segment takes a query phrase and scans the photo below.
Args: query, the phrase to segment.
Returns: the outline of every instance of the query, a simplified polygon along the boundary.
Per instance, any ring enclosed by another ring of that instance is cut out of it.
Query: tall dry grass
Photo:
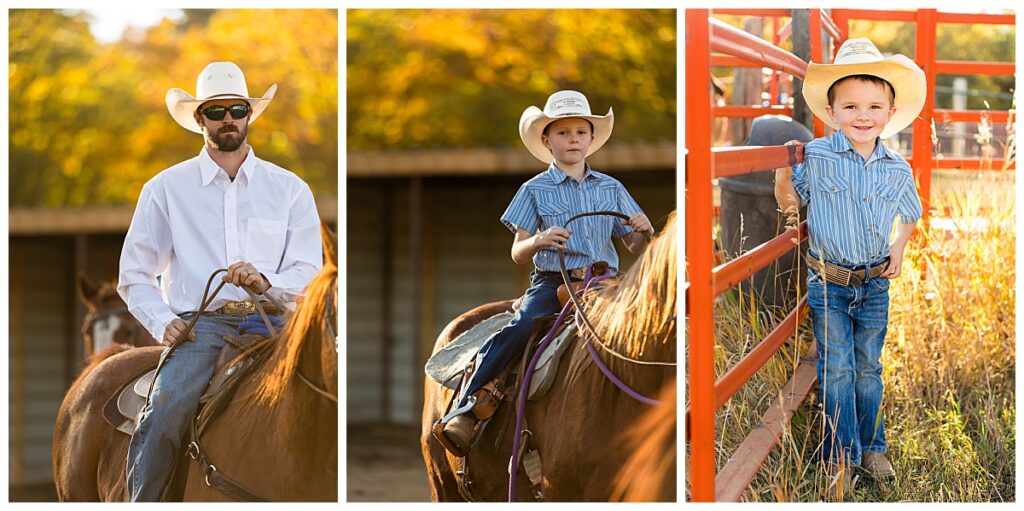
[[[881,485],[864,476],[856,477],[850,501],[938,501],[971,502],[1010,501],[1014,499],[1015,432],[1014,379],[1015,242],[1013,185],[1002,182],[938,194],[933,209],[949,213],[947,218],[936,217],[928,227],[920,226],[907,248],[902,275],[891,283],[889,329],[883,354],[884,412],[890,457],[898,474],[895,480]],[[828,481],[813,453],[822,436],[819,404],[815,391],[799,410],[743,498],[750,501],[818,501],[825,495]],[[797,334],[717,415],[717,460],[720,469],[790,377],[800,357],[813,343],[809,318],[800,327]],[[752,298],[733,290],[716,303],[716,369],[719,375],[733,365],[775,326],[783,311],[762,311]]]

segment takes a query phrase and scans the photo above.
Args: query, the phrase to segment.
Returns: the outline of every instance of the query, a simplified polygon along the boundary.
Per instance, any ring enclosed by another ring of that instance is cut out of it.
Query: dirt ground
[[[347,435],[347,502],[430,502],[430,494],[425,467],[419,445],[419,427],[388,425],[349,425]]]

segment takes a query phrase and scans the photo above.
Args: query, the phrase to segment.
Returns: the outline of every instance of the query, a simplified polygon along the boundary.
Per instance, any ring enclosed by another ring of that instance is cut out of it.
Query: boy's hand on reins
[[[178,317],[166,325],[162,342],[163,344],[169,346],[175,343],[187,327],[188,323]],[[194,341],[195,339],[195,331],[191,330],[188,335],[187,340]]]
[[[251,263],[245,262],[239,262],[231,265],[227,268],[228,271],[222,279],[225,282],[229,282],[240,287],[244,287],[257,294],[262,294],[272,286],[263,276]]]
[[[648,217],[642,213],[637,213],[629,218],[629,220],[623,220],[620,222],[624,225],[629,225],[634,231],[646,234],[648,239],[652,238],[654,234],[654,228]]]
[[[558,227],[552,227],[537,234],[536,243],[540,248],[553,248],[557,250],[566,250],[565,244],[572,233],[564,228]]]

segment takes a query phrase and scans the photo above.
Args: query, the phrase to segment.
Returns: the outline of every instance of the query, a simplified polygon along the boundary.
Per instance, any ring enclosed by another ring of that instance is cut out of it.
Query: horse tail
[[[675,501],[676,467],[676,427],[677,423],[676,382],[674,378],[664,386],[657,400],[664,405],[656,406],[644,414],[625,434],[625,446],[637,446],[635,451],[623,466],[615,480],[612,493],[612,500],[632,502]]]

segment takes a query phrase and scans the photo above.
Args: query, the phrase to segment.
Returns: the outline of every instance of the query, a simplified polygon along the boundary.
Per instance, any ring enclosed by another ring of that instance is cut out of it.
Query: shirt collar
[[[209,154],[205,144],[199,155],[199,163],[202,179],[202,184],[205,186],[211,183],[217,175],[222,170]],[[244,176],[244,179],[247,183],[251,182],[255,174],[256,157],[251,146],[239,169],[237,176]]]
[[[567,179],[570,179],[569,175],[561,170],[552,162],[547,170],[548,175],[555,184],[560,184]],[[593,178],[596,179],[597,177],[590,167],[588,163],[585,163],[585,170],[583,175],[583,179]]]
[[[836,130],[830,137],[831,148],[833,152],[842,153],[851,151],[855,152],[847,137],[840,130]],[[870,160],[881,158],[896,159],[891,151],[881,141],[876,138],[876,144]]]

